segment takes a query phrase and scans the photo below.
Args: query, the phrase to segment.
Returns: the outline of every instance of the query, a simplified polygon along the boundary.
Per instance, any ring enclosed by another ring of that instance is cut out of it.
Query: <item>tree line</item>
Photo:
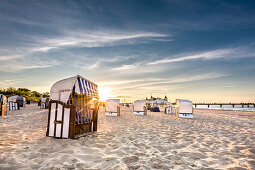
[[[32,91],[26,88],[17,88],[17,89],[13,87],[8,87],[10,88],[0,88],[0,94],[6,95],[8,97],[15,95],[22,96],[26,98],[28,100],[34,101],[35,102],[39,101],[39,98],[44,97],[50,97],[49,92],[47,92],[41,93],[36,91]]]

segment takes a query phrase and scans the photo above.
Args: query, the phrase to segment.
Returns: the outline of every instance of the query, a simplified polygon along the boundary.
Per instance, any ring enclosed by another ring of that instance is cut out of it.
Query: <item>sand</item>
[[[78,139],[73,140],[69,139],[56,139],[45,136],[46,131],[48,110],[40,109],[34,104],[17,111],[9,111],[8,116],[0,117],[0,169],[208,169],[255,169],[255,112],[228,111],[212,110],[194,110],[195,119],[180,119],[176,118],[172,115],[166,115],[162,112],[158,113],[153,113],[149,112],[147,116],[143,116],[133,115],[130,110],[126,108],[122,108],[121,117],[106,117],[101,110],[99,116],[99,120],[98,131],[81,135]]]

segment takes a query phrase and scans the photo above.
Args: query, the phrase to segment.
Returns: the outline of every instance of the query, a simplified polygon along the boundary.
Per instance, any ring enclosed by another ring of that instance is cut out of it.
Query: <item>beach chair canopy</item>
[[[180,99],[177,99],[176,102],[176,106],[179,107],[179,112],[182,113],[192,113],[193,105],[192,101]]]
[[[50,98],[41,98],[40,101],[43,103],[47,102],[48,101],[46,100]]]
[[[6,95],[0,94],[0,102],[7,103],[7,97],[5,96]]]
[[[89,96],[93,98],[97,98],[98,100],[98,94],[97,85],[90,81],[86,79],[79,75],[76,76],[61,80],[55,83],[52,87],[50,91],[50,99],[55,100],[61,101],[62,102],[67,103],[67,102],[69,98],[73,91],[74,92],[78,94],[81,94]]]
[[[22,96],[17,96],[19,97],[15,100],[20,101],[21,101],[25,102],[26,100],[26,98]]]
[[[117,112],[117,106],[119,106],[120,100],[118,99],[109,99],[105,102],[106,108],[106,112]]]
[[[16,102],[19,96],[17,95],[13,96],[12,96],[8,98],[8,102]]]
[[[137,100],[135,101],[134,102],[134,111],[144,111],[144,107],[146,103],[144,100]]]

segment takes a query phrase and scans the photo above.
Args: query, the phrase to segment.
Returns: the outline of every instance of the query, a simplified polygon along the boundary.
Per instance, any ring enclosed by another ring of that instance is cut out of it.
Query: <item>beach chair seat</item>
[[[81,119],[79,119],[79,123],[88,123],[92,120],[89,118],[87,119],[83,118]],[[76,118],[75,123],[78,123],[78,120]]]
[[[81,116],[79,113],[78,115],[76,111],[75,124],[76,122],[77,124],[79,119],[79,123],[84,123],[88,123],[92,121],[92,119],[90,118],[81,117]]]

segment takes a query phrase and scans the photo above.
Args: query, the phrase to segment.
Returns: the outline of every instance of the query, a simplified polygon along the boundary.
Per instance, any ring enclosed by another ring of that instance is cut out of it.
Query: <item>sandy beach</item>
[[[56,139],[45,136],[47,123],[48,110],[40,109],[37,105],[33,104],[18,111],[9,111],[8,116],[0,117],[0,169],[255,169],[255,112],[208,110],[196,109],[194,112],[195,117],[193,120],[181,119],[176,118],[172,115],[166,115],[162,112],[158,113],[149,112],[147,116],[141,116],[133,115],[130,109],[126,108],[121,108],[121,117],[106,117],[101,109],[99,113],[99,123],[97,132],[84,134],[78,138],[73,140],[69,139]]]

